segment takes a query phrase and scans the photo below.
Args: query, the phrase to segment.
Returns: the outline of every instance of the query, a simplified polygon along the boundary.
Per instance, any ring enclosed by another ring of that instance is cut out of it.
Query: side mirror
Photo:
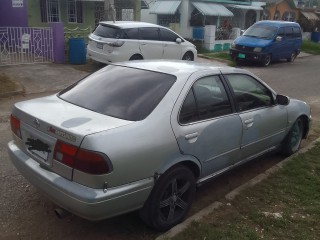
[[[277,43],[278,42],[282,41],[282,37],[281,36],[277,36],[276,39]]]
[[[176,43],[180,44],[182,41],[180,38],[177,38],[176,41]]]
[[[277,104],[282,105],[288,105],[290,101],[290,99],[286,96],[282,95],[278,95],[277,94],[276,99]]]

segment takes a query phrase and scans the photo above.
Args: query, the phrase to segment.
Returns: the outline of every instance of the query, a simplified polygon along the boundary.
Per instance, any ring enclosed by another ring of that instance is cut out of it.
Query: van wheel
[[[290,57],[291,58],[287,58],[287,62],[293,62],[295,59],[297,55],[295,54],[297,53],[292,53]]]
[[[186,52],[183,57],[182,60],[191,61],[195,60],[194,59],[193,53],[189,52]]]
[[[134,60],[142,60],[143,59],[141,55],[136,54],[132,56],[131,56],[129,60],[129,61]]]
[[[144,222],[151,227],[159,231],[166,231],[182,221],[185,217],[189,210],[193,201],[196,189],[196,183],[195,178],[191,170],[185,166],[181,165],[177,165],[163,174],[157,182],[142,210],[140,211],[140,215]]]
[[[270,65],[271,61],[271,54],[268,54],[264,59],[262,63],[264,67],[265,66],[266,67]]]

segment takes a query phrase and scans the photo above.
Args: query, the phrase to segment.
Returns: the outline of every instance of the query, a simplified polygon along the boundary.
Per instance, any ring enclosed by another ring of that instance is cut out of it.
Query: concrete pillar
[[[49,23],[49,27],[53,28],[52,29],[53,37],[53,48],[54,62],[57,63],[65,63],[65,50],[64,31],[64,26],[62,22],[51,22],[53,23]]]
[[[134,21],[141,21],[141,0],[135,0],[134,7]]]

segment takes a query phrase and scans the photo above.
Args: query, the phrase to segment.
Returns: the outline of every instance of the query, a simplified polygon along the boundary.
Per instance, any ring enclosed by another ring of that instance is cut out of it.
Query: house
[[[240,30],[245,29],[261,19],[261,14],[263,10],[264,2],[254,2],[247,0],[157,0],[149,3],[149,9],[145,9],[141,10],[141,20],[169,27],[170,28],[185,38],[202,41],[205,48],[211,51],[215,51],[228,50],[233,40],[240,35]]]
[[[248,0],[236,0],[238,1],[230,0],[175,0],[171,1],[167,0],[158,0],[149,3],[149,9],[141,10],[141,20],[144,21],[170,27],[184,37],[189,38],[193,38],[194,29],[200,27],[204,27],[207,25],[214,25],[221,28],[224,24],[235,28],[246,29],[261,18],[262,6],[266,4],[262,2],[252,2]]]
[[[312,32],[315,28],[320,27],[320,1],[312,0],[268,0],[265,11],[269,17],[268,19],[289,21],[293,21],[298,22],[304,31]]]
[[[98,22],[105,19],[105,15],[104,0],[0,0],[0,65],[42,62],[64,62],[65,50],[68,50],[68,39],[78,37],[87,39],[90,32],[94,29]],[[115,12],[115,20],[139,20],[140,14],[140,8],[147,8],[146,1],[136,0],[113,0]]]

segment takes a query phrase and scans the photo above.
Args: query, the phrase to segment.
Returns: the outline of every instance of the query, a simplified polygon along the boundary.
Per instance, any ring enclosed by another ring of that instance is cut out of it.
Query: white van
[[[119,21],[115,22],[100,22],[97,28],[89,36],[89,40],[87,48],[88,57],[99,62],[106,63],[133,60],[150,59],[174,59],[194,61],[197,56],[197,51],[195,46],[171,30],[161,26],[149,23],[128,21]]]

